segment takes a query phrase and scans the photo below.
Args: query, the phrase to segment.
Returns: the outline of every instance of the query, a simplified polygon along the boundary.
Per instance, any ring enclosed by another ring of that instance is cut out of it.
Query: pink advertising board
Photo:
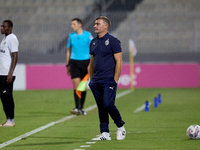
[[[26,68],[26,89],[65,89],[72,89],[73,87],[73,85],[71,79],[67,74],[65,65],[64,64],[62,65],[27,65]]]
[[[199,87],[199,64],[197,63],[189,63],[185,64],[181,63],[169,63],[164,64],[135,64],[134,67],[134,77],[135,81],[134,82],[134,86],[137,88],[172,88],[181,87],[179,88],[186,87]],[[120,88],[129,87],[130,87],[130,77],[129,73],[130,68],[129,64],[124,64],[122,68],[122,70],[118,87]]]
[[[135,80],[134,82],[135,88],[174,88],[195,87],[199,87],[199,63],[181,63],[151,64],[147,64],[134,64],[134,76]],[[71,78],[67,75],[65,65],[61,64],[62,65],[26,65],[26,89],[72,89],[73,87],[71,80]],[[129,88],[131,83],[130,76],[130,64],[123,64],[120,78],[118,88]]]

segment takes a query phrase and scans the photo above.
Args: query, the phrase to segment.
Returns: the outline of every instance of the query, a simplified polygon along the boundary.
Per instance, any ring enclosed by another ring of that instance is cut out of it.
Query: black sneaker
[[[80,114],[80,110],[76,108],[75,108],[71,110],[70,109],[71,114],[78,115]]]
[[[83,109],[79,109],[80,116],[81,115],[86,115],[87,114]]]

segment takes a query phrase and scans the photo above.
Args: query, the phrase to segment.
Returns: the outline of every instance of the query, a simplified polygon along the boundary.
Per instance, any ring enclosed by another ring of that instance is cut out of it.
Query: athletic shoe
[[[81,114],[80,113],[79,109],[75,108],[72,110],[70,110],[71,114],[77,115]]]
[[[96,138],[90,139],[93,140],[111,140],[110,134],[106,132],[104,132]]]
[[[6,121],[1,125],[0,126],[1,127],[11,127],[15,126],[15,123],[11,123],[13,122],[6,120],[8,121]]]
[[[121,140],[125,139],[126,133],[126,131],[123,125],[122,127],[118,128],[117,135],[117,140]]]
[[[82,109],[79,110],[80,114],[81,115],[86,115],[87,113]]]

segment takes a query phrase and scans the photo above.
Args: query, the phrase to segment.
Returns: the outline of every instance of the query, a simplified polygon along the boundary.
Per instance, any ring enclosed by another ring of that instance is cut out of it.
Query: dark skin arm
[[[11,53],[11,64],[9,72],[7,78],[6,83],[8,84],[13,81],[13,73],[17,63],[18,59],[18,52],[13,52],[15,53]]]

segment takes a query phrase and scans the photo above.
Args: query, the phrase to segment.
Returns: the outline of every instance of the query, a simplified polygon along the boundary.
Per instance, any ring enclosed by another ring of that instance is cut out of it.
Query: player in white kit
[[[13,90],[13,84],[15,79],[15,75],[14,71],[18,60],[18,49],[19,43],[17,38],[12,32],[13,25],[12,21],[8,20],[4,20],[1,26],[1,34],[3,34],[5,35],[0,44],[0,96],[3,106],[4,111],[6,116],[6,120],[0,127],[10,127],[15,126],[14,117],[14,107]]]

